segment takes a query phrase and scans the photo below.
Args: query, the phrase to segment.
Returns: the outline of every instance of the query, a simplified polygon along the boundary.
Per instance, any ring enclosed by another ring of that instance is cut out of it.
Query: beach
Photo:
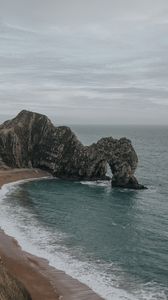
[[[71,300],[75,300],[79,299],[84,300],[100,300],[103,299],[93,292],[90,288],[67,275],[65,273],[50,266],[49,267],[48,261],[42,258],[34,256],[22,250],[17,241],[13,238],[5,234],[3,230],[0,230],[0,256],[3,262],[8,269],[10,273],[23,283],[31,295],[32,300],[56,300],[60,299]],[[9,169],[5,170],[0,170],[0,187],[8,183],[31,179],[42,178],[50,176],[47,172],[41,170],[35,169]]]

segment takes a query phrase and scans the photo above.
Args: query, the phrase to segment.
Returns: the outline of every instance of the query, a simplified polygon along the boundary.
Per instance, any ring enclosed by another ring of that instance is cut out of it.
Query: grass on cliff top
[[[20,283],[17,279],[10,275],[5,266],[1,263],[0,264],[0,300],[31,300],[31,297],[27,291],[24,287],[22,283]]]

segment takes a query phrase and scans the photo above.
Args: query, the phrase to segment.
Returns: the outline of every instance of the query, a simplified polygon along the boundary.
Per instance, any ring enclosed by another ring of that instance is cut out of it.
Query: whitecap
[[[97,181],[80,181],[81,184],[90,186],[94,186],[107,187],[111,186],[111,182],[107,180],[102,180],[104,181],[99,180]]]
[[[156,300],[167,300],[166,296],[163,290],[157,286],[153,285],[138,285],[132,290],[121,287],[121,278],[117,275],[114,274],[117,269],[118,273],[123,274],[123,270],[119,270],[115,264],[102,263],[101,261],[96,262],[81,260],[79,259],[64,245],[67,235],[58,231],[51,231],[50,228],[44,227],[30,210],[29,212],[25,207],[11,205],[10,201],[6,201],[8,196],[21,184],[28,180],[24,180],[16,183],[5,184],[0,191],[0,201],[1,205],[0,216],[0,226],[7,234],[17,239],[23,250],[38,256],[40,256],[48,260],[50,265],[58,269],[63,271],[69,275],[87,285],[106,300],[150,300],[148,299]],[[108,273],[109,267],[113,272]],[[82,248],[77,250],[82,252]],[[126,274],[124,274],[124,279],[126,279]],[[99,183],[95,182],[95,186]]]

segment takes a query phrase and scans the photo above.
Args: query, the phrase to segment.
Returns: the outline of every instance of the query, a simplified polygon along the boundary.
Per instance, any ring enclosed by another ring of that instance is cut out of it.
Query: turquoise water
[[[5,200],[1,201],[0,225],[19,240],[24,249],[47,258],[52,265],[65,271],[69,274],[87,284],[106,299],[168,299],[168,188],[167,184],[168,174],[168,158],[167,154],[168,144],[168,127],[143,127],[73,126],[73,129],[85,145],[95,141],[102,136],[108,136],[119,137],[126,136],[131,139],[140,159],[137,175],[140,182],[148,186],[148,190],[140,191],[111,189],[109,182],[74,182],[55,179],[46,179],[38,181],[27,182],[11,189]]]

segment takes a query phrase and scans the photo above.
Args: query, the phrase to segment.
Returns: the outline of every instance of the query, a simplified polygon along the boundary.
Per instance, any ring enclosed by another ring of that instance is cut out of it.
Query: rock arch
[[[130,140],[123,138],[118,140],[111,137],[101,139],[96,143],[89,146],[84,146],[77,138],[70,128],[65,126],[55,127],[46,116],[23,110],[14,119],[7,121],[0,126],[0,164],[12,167],[38,167],[42,169],[46,169],[55,176],[64,178],[90,180],[106,179],[107,164],[109,164],[113,175],[112,182],[112,187],[131,188],[140,189],[145,187],[140,185],[134,175],[138,162],[138,158]]]

